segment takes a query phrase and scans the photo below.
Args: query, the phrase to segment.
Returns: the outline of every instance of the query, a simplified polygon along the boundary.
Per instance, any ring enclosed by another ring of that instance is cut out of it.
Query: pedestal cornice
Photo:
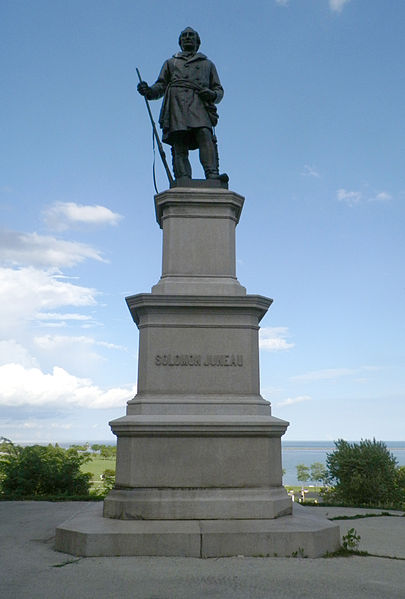
[[[213,310],[217,309],[238,310],[252,310],[256,312],[259,321],[263,318],[273,301],[272,299],[259,295],[231,296],[199,296],[189,295],[138,294],[126,297],[126,301],[134,321],[138,326],[139,322],[139,313],[143,310],[156,310],[185,309],[194,310],[198,309]]]
[[[195,188],[180,187],[170,189],[155,195],[154,199],[155,203],[156,219],[160,227],[163,228],[163,222],[166,210],[171,209],[171,216],[193,218],[202,216],[201,210],[205,212],[210,211],[210,218],[224,217],[223,209],[231,210],[233,220],[238,224],[244,201],[244,197],[232,191],[215,188],[205,188],[201,189]]]
[[[148,435],[161,437],[166,436],[211,436],[215,435],[224,436],[236,436],[241,435],[275,437],[281,437],[285,432],[289,422],[270,416],[251,416],[247,415],[241,416],[228,415],[224,416],[212,415],[192,415],[186,416],[175,415],[155,416],[149,415],[145,416],[141,415],[132,416],[128,415],[109,422],[114,433],[122,437],[127,435],[131,437]]]

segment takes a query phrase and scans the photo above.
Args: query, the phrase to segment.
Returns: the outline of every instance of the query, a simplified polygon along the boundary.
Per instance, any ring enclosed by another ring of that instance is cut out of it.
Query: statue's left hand
[[[141,81],[137,86],[137,90],[142,96],[146,96],[148,93],[149,89],[150,89],[148,85],[145,81]]]
[[[216,92],[213,91],[208,88],[205,88],[198,92],[199,96],[203,101],[208,102],[214,102],[217,96],[216,97]]]

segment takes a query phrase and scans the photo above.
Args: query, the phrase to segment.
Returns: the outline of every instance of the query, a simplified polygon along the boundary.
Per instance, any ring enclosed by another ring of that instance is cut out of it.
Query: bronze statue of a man
[[[172,146],[173,168],[175,179],[191,178],[191,167],[188,156],[190,150],[199,148],[199,157],[204,170],[206,179],[227,179],[227,175],[219,175],[218,153],[213,128],[219,120],[215,104],[220,102],[224,93],[214,64],[203,54],[198,52],[200,41],[199,33],[188,27],[180,33],[179,42],[182,51],[165,61],[157,80],[151,87],[144,81],[138,84],[138,92],[149,100],[158,99],[164,95],[159,120],[163,133],[163,141]]]

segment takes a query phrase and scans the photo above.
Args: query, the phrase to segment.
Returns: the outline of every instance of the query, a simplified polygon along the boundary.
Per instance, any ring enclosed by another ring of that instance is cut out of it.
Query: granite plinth
[[[221,413],[225,409],[229,413],[255,414],[260,404],[264,415],[269,414],[269,404],[260,396],[258,336],[259,322],[273,300],[260,296],[207,296],[138,294],[127,298],[127,303],[133,318],[139,329],[140,337],[138,371],[138,395],[128,403],[127,414],[134,414],[142,405],[142,413],[147,413],[149,399],[153,405],[154,414],[159,401],[164,413],[170,408],[171,413],[183,414],[183,407],[188,404],[188,412],[211,414]]]
[[[236,278],[235,254],[235,233],[245,198],[234,192],[222,189],[173,188],[155,196],[156,219],[163,232],[162,275],[159,281],[152,289],[152,294],[203,295],[246,295],[246,290]]]
[[[59,551],[85,557],[99,556],[181,556],[205,558],[214,557],[228,557],[237,555],[250,556],[281,556],[319,557],[337,549],[340,544],[339,526],[324,519],[305,512],[305,508],[296,507],[293,515],[276,519],[212,520],[115,520],[102,517],[102,507],[96,504],[93,509],[77,515],[60,525],[56,530],[55,548]]]

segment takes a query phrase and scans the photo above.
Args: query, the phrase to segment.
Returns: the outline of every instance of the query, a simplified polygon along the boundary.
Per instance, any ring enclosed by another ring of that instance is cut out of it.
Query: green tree
[[[100,454],[102,458],[107,459],[111,459],[115,457],[116,455],[116,446],[102,445],[100,448]]]
[[[0,459],[1,489],[3,494],[22,497],[27,496],[56,495],[88,495],[91,474],[82,472],[80,467],[90,459],[86,456],[80,454],[74,449],[64,449],[50,445],[46,446],[37,445],[24,447],[14,445],[10,441],[6,452],[2,453]]]
[[[310,471],[309,467],[303,464],[299,464],[296,466],[297,474],[297,479],[302,483],[304,483],[310,480]]]
[[[79,452],[88,452],[90,446],[87,442],[85,445],[81,445],[75,444],[69,446],[70,449],[74,449]]]
[[[391,454],[384,443],[370,440],[362,440],[358,443],[350,443],[341,439],[334,443],[337,449],[327,456],[326,462],[328,473],[328,481],[333,487],[330,497],[335,500],[354,505],[364,504],[388,506],[400,503],[402,495],[399,471],[395,457]]]
[[[15,452],[15,447],[11,440],[1,436],[0,439],[0,453],[2,454],[6,454]]]
[[[310,471],[310,480],[316,483],[322,483],[325,479],[327,472],[326,468],[323,463],[319,462],[314,462],[316,463],[311,464]]]

